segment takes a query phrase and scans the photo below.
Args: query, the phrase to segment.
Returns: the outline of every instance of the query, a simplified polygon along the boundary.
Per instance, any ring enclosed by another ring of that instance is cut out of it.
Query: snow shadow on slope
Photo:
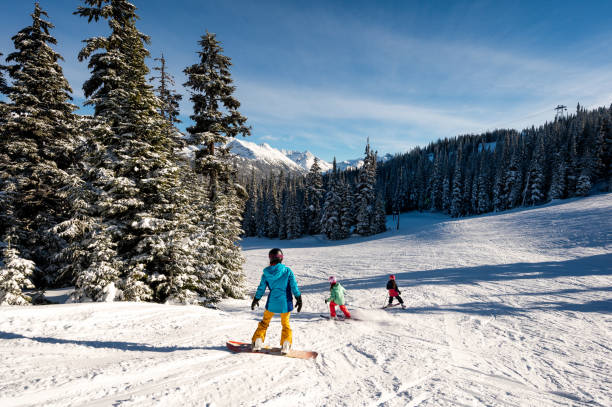
[[[573,303],[562,301],[538,302],[532,303],[528,306],[524,307],[516,307],[498,302],[473,302],[443,306],[408,307],[402,312],[417,313],[430,313],[453,312],[484,316],[515,315],[520,315],[536,311],[566,311],[588,313],[586,312],[607,313],[612,313],[612,300],[601,300],[597,301],[590,301],[583,303]]]
[[[401,289],[414,286],[425,285],[442,285],[475,284],[482,282],[506,281],[520,279],[551,279],[561,277],[574,277],[598,275],[612,275],[612,254],[604,254],[558,262],[520,263],[497,265],[487,265],[472,267],[452,268],[404,272],[396,271],[395,276]],[[360,278],[347,278],[341,280],[343,286],[348,289],[374,289],[379,288],[384,289],[388,278],[388,274],[380,274],[375,276]],[[330,290],[327,282],[301,286],[299,290],[309,293],[325,291]]]
[[[330,240],[324,234],[314,235],[309,235],[290,240],[284,239],[257,237],[246,237],[241,240],[240,245],[244,251],[270,249],[273,247],[280,247],[283,249],[293,249],[344,246],[349,246],[355,244],[361,244],[382,239],[397,238],[403,238],[421,233],[426,231],[428,240],[434,240],[441,236],[442,232],[435,227],[448,222],[453,222],[461,219],[453,218],[443,214],[429,213],[409,212],[400,216],[401,223],[399,230],[395,229],[394,222],[391,216],[387,216],[387,226],[388,230],[382,233],[369,236],[362,236],[355,234],[346,239],[340,240]]]
[[[31,337],[9,332],[0,331],[0,339],[4,339],[8,340],[15,339],[26,339],[42,343],[53,344],[68,344],[84,346],[95,348],[106,348],[126,351],[149,352],[160,352],[165,353],[177,351],[202,350],[216,350],[214,349],[224,350],[226,347],[189,347],[167,346],[156,347],[141,343],[130,342],[112,341],[82,340],[75,340],[47,337],[33,336]]]
[[[409,297],[409,288],[422,285],[452,285],[500,282],[523,279],[552,279],[561,277],[606,276],[612,275],[612,254],[599,255],[558,262],[524,263],[457,268],[394,273],[400,287]],[[432,312],[451,311],[484,315],[518,314],[538,310],[589,312],[612,313],[612,298],[608,299],[590,301],[585,303],[574,303],[563,301],[549,301],[533,302],[527,307],[513,307],[500,302],[473,302],[440,307],[436,306],[412,307],[405,310],[391,310],[395,312]],[[369,277],[341,279],[342,285],[348,290],[362,290],[379,289],[384,293],[388,275],[384,274]],[[570,293],[599,292],[612,292],[612,287],[604,286],[587,288],[526,293],[508,294],[520,296],[557,296]],[[302,293],[320,293],[328,290],[329,286],[327,282],[301,286]]]

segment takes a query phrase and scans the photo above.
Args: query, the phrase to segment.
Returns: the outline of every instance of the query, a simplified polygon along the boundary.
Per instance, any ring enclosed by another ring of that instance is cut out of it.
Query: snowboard
[[[292,349],[286,354],[281,354],[281,347],[265,347],[258,351],[254,351],[250,348],[252,347],[250,343],[247,343],[235,341],[226,341],[226,347],[230,350],[234,352],[240,353],[244,352],[249,353],[255,353],[294,358],[303,359],[314,359],[318,356],[318,352],[310,351],[296,350]]]

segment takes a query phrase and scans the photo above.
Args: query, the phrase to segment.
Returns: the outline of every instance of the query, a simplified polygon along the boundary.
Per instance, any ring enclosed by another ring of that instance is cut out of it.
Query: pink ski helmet
[[[337,281],[335,277],[334,276],[330,276],[328,280],[330,283],[331,284],[335,284]]]
[[[389,279],[394,280],[395,280],[395,275],[391,274],[389,277]]]

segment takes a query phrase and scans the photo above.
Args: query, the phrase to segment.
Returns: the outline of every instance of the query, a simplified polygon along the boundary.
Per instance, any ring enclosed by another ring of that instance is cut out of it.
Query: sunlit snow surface
[[[248,238],[243,243],[249,287],[255,290],[270,247],[283,247],[287,264],[294,270],[304,297],[303,312],[291,314],[295,348],[319,351],[318,359],[309,361],[254,354],[234,354],[224,349],[226,339],[249,341],[263,310],[250,311],[250,299],[223,301],[219,310],[143,303],[99,303],[0,308],[0,406],[30,405],[43,406],[247,406],[254,405],[277,406],[506,406],[611,406],[612,394],[612,195],[608,194],[486,216],[456,219],[434,214],[406,214],[401,217],[399,228],[374,237],[330,242],[319,236],[287,241]],[[348,290],[348,307],[361,321],[335,322],[322,319],[330,274],[335,276]],[[380,310],[386,299],[385,284],[389,273],[395,274],[408,309]],[[280,339],[280,320],[274,318],[266,341],[275,346]]]

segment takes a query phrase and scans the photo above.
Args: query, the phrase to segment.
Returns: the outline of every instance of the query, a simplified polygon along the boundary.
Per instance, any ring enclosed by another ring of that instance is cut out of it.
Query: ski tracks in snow
[[[282,245],[286,261],[296,275],[304,300],[304,310],[291,316],[295,348],[320,352],[317,360],[300,360],[249,353],[233,354],[223,347],[227,339],[249,341],[264,309],[249,310],[250,299],[223,301],[217,309],[136,303],[76,304],[29,307],[3,307],[0,322],[0,406],[250,406],[254,405],[277,406],[609,406],[612,399],[612,317],[612,194],[524,210],[453,220],[434,214],[402,214],[402,229],[367,238],[352,238],[339,242],[329,242],[319,236],[287,241],[247,238],[244,242],[248,286],[256,288],[270,247]],[[329,312],[324,300],[330,295],[327,277],[334,274],[347,290],[348,308],[358,320],[340,322],[321,319],[319,314]],[[395,274],[408,309],[394,308],[384,310],[387,275]],[[266,343],[275,346],[280,342],[280,321],[276,315],[269,328]]]

